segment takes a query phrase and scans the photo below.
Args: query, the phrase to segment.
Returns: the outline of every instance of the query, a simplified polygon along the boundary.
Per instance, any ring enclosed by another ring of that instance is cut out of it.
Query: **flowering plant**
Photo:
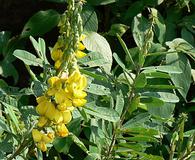
[[[20,35],[11,38],[9,32],[0,31],[0,51],[3,57],[0,73],[5,80],[0,79],[0,149],[0,159],[77,159],[82,160],[138,159],[153,160],[173,159],[182,160],[193,159],[195,150],[195,136],[193,120],[194,108],[194,96],[192,92],[194,84],[194,69],[195,51],[194,46],[193,15],[182,17],[186,9],[191,10],[195,5],[193,1],[183,1],[179,0],[175,2],[138,0],[134,1],[123,0],[119,1],[115,0],[86,0],[47,0],[54,4],[59,4],[66,7],[65,12],[61,13],[53,10],[40,11],[31,17],[24,27]],[[17,71],[11,63],[15,61],[18,63],[23,62],[21,70],[29,75],[26,87],[18,85],[24,74]],[[55,34],[56,38],[55,42],[46,41],[42,38],[33,38],[50,32],[54,27],[58,30]],[[16,88],[7,83],[6,75],[14,77]],[[160,13],[163,7],[167,8],[167,17]],[[173,25],[179,34],[181,30],[181,39],[173,29]],[[36,52],[32,53],[25,50],[31,50],[32,45]],[[25,45],[30,37],[31,45]]]

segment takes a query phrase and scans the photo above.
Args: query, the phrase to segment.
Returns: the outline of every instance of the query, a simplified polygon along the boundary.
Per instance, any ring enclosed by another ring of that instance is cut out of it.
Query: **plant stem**
[[[134,85],[135,80],[139,74],[140,72],[140,68],[137,68],[136,76],[133,80],[133,84],[131,85],[132,87],[129,95],[128,102],[126,106],[122,115],[121,114],[120,122],[117,126],[116,124],[116,127],[113,132],[112,138],[107,154],[106,160],[109,160],[110,159],[112,154],[111,154],[115,144],[116,140],[116,135],[117,137],[116,133],[117,129],[121,128],[122,125],[124,120],[125,120],[126,112],[127,114],[129,107],[129,103],[130,105],[134,96],[135,88],[135,83]]]
[[[27,140],[23,140],[21,144],[22,145],[19,145],[15,152],[6,160],[11,160],[21,153],[22,150],[26,148],[28,144],[33,140],[31,139]]]
[[[25,66],[32,79],[35,81],[39,81],[38,80],[35,75],[32,71],[29,66],[25,64]]]

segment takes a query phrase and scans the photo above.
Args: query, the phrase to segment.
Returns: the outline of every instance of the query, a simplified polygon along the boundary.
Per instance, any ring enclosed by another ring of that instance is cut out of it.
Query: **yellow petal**
[[[66,98],[65,97],[65,101],[57,106],[57,107],[60,111],[64,111],[68,109],[67,108],[72,106],[72,101]]]
[[[62,113],[63,117],[63,123],[66,124],[67,124],[71,121],[72,117],[71,113],[68,109],[67,111],[65,111]]]
[[[76,58],[80,59],[81,58],[85,57],[87,54],[79,50],[75,52]]]
[[[79,70],[74,70],[76,71],[73,71],[66,82],[69,83],[77,82],[80,78],[81,74],[80,74]]]
[[[73,105],[76,107],[81,107],[85,105],[87,101],[86,99],[73,99]]]
[[[37,103],[40,103],[44,101],[47,101],[47,97],[43,96],[38,97],[36,99]]]
[[[42,133],[36,129],[33,129],[32,131],[32,135],[34,142],[40,142],[42,138],[43,133]]]
[[[51,53],[51,56],[52,60],[56,61],[62,58],[63,54],[63,51],[59,49],[53,49]]]
[[[62,61],[61,60],[57,60],[54,65],[55,70],[56,69],[59,69],[62,63]]]
[[[61,137],[65,137],[68,136],[69,132],[65,125],[63,124],[59,124],[58,126],[57,124],[56,130],[56,134]]]
[[[60,104],[64,102],[66,97],[66,92],[65,91],[61,89],[62,90],[58,90],[55,94],[55,102],[58,104]]]
[[[74,90],[73,97],[74,95],[74,98],[78,99],[82,99],[86,97],[87,95],[87,93],[81,90]]]
[[[56,109],[54,104],[52,102],[48,102],[47,105],[47,110],[45,114],[45,118],[46,116],[49,120],[53,120],[55,118],[55,114],[54,114]]]
[[[50,77],[48,80],[48,85],[49,83],[50,87],[53,87],[55,83],[59,80],[59,77],[55,76],[54,77]]]
[[[60,112],[57,108],[53,114],[54,114],[54,120],[53,118],[54,123],[58,123],[57,124],[62,122],[63,121],[63,117],[62,112]]]
[[[51,138],[48,136],[44,134],[43,133],[42,141],[47,144],[47,143],[51,143],[53,140],[53,138]]]
[[[45,114],[47,110],[47,105],[48,101],[44,101],[40,103],[39,103],[36,108],[36,112],[41,115],[45,115]]]
[[[55,88],[49,88],[46,93],[47,93],[48,96],[54,96],[55,94],[58,90]]]
[[[82,75],[78,83],[77,88],[78,90],[82,90],[86,88],[87,86],[87,80],[86,76]]]
[[[78,44],[78,49],[80,50],[84,50],[85,48],[85,47],[80,41]]]
[[[45,143],[43,142],[41,142],[37,144],[37,146],[41,151],[45,152],[47,149],[47,147]]]
[[[48,120],[45,116],[41,116],[39,119],[39,120],[37,124],[38,127],[42,127],[46,124]]]
[[[47,135],[49,138],[53,140],[55,136],[54,135],[53,133],[49,132]]]

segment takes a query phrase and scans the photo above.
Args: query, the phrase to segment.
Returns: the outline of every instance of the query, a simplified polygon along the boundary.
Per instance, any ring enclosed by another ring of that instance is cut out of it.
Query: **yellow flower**
[[[63,122],[64,124],[68,124],[71,120],[72,118],[71,111],[69,110],[67,110],[62,113],[63,117]]]
[[[48,120],[45,116],[41,116],[39,119],[39,120],[37,124],[38,127],[42,127],[46,124]]]
[[[85,105],[87,101],[86,99],[73,99],[73,105],[76,107],[81,107]]]
[[[43,115],[41,116],[45,115],[46,111],[47,111],[47,107],[48,103],[51,103],[48,101],[43,101],[39,103],[36,108],[36,111],[39,115]]]
[[[63,137],[64,137],[68,136],[69,132],[65,125],[63,124],[58,124],[56,128],[56,132],[58,136]]]
[[[47,149],[47,147],[45,143],[43,142],[39,142],[37,145],[37,146],[41,151],[45,152]]]
[[[49,120],[53,120],[55,117],[55,115],[54,115],[56,108],[55,110],[55,106],[52,102],[48,102],[50,103],[47,103],[47,109],[45,114],[45,118],[46,116]]]
[[[79,59],[85,57],[87,54],[86,53],[79,50],[78,49],[75,53],[77,59],[78,58]]]
[[[56,61],[62,58],[63,54],[63,51],[60,49],[53,49],[51,53],[51,56],[52,60]]]
[[[42,138],[43,133],[42,133],[36,129],[33,129],[32,131],[32,135],[34,142],[39,142],[43,139]]]

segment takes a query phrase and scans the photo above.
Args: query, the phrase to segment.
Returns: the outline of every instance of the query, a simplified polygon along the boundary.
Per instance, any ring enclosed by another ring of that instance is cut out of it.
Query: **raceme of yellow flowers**
[[[48,84],[49,86],[47,90],[44,95],[37,98],[37,104],[36,111],[40,116],[37,126],[40,128],[47,126],[53,127],[56,135],[62,137],[68,136],[69,132],[66,126],[71,120],[72,116],[71,111],[73,111],[75,107],[81,107],[85,105],[87,101],[85,98],[87,94],[84,90],[87,85],[87,78],[83,75],[82,75],[77,66],[70,75],[64,75],[60,77],[55,76],[48,78]],[[39,149],[43,151],[47,150],[46,144],[51,143],[54,137],[54,133],[48,133],[46,134],[34,128],[32,133],[34,141]],[[75,56],[79,58],[84,56],[85,52],[79,54],[75,53]],[[57,52],[53,52],[51,53],[53,57],[58,57],[59,51]],[[83,44],[79,42],[81,46],[77,52],[82,52],[80,50],[85,48]],[[54,49],[55,49],[55,44]]]

